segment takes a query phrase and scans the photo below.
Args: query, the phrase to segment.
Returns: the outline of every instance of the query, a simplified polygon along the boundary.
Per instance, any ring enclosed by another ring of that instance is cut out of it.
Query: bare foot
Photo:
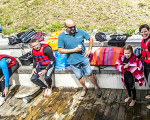
[[[47,95],[48,96],[50,97],[52,93],[52,88],[48,88],[47,92],[48,90]]]
[[[128,97],[123,101],[128,102],[129,101],[131,97]]]
[[[150,99],[150,95],[148,95],[144,98],[149,99]]]
[[[148,105],[147,108],[150,109],[150,105]]]
[[[130,104],[129,105],[130,107],[134,106],[134,105],[136,101],[137,100],[132,100]]]
[[[45,89],[44,96],[47,96],[48,89]]]

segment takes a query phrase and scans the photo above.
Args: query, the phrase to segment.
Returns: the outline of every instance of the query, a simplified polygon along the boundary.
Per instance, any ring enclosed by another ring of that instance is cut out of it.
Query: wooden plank
[[[127,90],[125,89],[123,89],[122,92],[122,96],[120,102],[121,103],[126,103],[124,101],[128,96]]]
[[[124,120],[125,116],[126,108],[126,103],[125,105],[124,100],[127,96],[127,94],[126,90],[122,90],[120,97],[121,95],[121,97],[119,101],[119,107],[117,119],[120,120]]]
[[[114,101],[113,99],[111,104],[110,102],[111,106],[111,111],[110,118],[114,120],[116,120],[118,115],[120,103],[119,104],[120,100],[121,102],[122,90],[113,90],[112,89],[111,94],[115,96],[113,96]],[[111,96],[108,97],[113,98]],[[117,101],[117,102],[116,103],[116,101]]]
[[[43,99],[33,110],[25,119],[26,120],[30,120],[36,113],[41,106],[45,103],[45,99]]]
[[[106,106],[104,114],[103,119],[106,120],[111,118],[112,120],[111,115],[111,107],[112,109],[111,105],[115,100],[116,99],[116,95],[115,94],[116,90],[112,89],[110,89],[110,93],[108,97]]]
[[[109,96],[107,100],[107,103],[112,104],[114,101],[115,103],[116,97],[117,99],[116,90],[114,89],[110,89],[111,91]]]
[[[59,96],[60,94],[61,93],[56,93],[54,97],[56,97],[54,98],[50,97],[47,101],[48,102],[46,102],[41,106],[43,107],[40,107],[36,114],[35,116],[34,114],[33,120],[36,120],[42,116],[43,116],[43,113],[45,109],[46,109],[49,104],[50,106],[51,101]]]
[[[7,104],[5,106],[1,106],[0,109],[0,115],[3,115],[0,119],[10,120],[13,119],[19,120],[28,119],[37,120],[37,119],[41,120],[50,119],[55,120],[53,119],[64,120],[74,120],[78,119],[85,120],[106,120],[110,119],[115,120],[126,120],[124,119],[131,120],[129,119],[134,120],[134,119],[139,120],[143,119],[144,120],[149,120],[150,118],[150,111],[146,107],[149,103],[148,104],[149,100],[146,100],[145,97],[148,93],[150,91],[141,90],[137,90],[137,101],[134,107],[129,107],[129,101],[126,105],[126,103],[124,103],[124,99],[128,96],[126,90],[118,90],[106,89],[102,89],[102,97],[100,98],[96,98],[95,95],[95,91],[92,89],[88,90],[88,91],[85,97],[81,97],[80,94],[81,91],[77,89],[69,88],[62,88],[56,92],[52,94],[54,98],[42,97],[43,93],[36,97],[34,100],[27,104],[17,99],[15,100],[14,96],[19,89],[18,87],[18,90],[13,88],[11,96],[9,96],[7,101],[3,104]],[[61,95],[56,96],[59,92],[63,92],[59,94]],[[17,115],[15,116],[11,115],[13,114]],[[32,117],[30,114],[33,113]],[[11,114],[11,111],[15,111],[13,112]]]
[[[92,91],[91,90],[91,95],[87,102],[87,104],[86,108],[83,113],[81,117],[81,120],[86,120],[87,119],[91,120],[95,118],[96,112],[96,111],[98,107],[99,106],[93,104],[95,103],[97,99],[96,98],[97,96],[95,92],[95,89],[91,89]]]
[[[16,109],[20,108],[21,104],[23,103],[22,100],[18,99],[17,100],[14,96],[11,100],[13,101],[9,104],[10,107],[5,110],[8,111],[3,114],[8,116],[13,115],[14,115],[14,116],[18,114],[19,113],[14,111],[16,111]]]
[[[15,120],[16,118],[19,119],[22,116],[23,112],[22,109],[24,109],[25,106],[27,104],[23,102],[22,99],[18,99],[14,97],[13,98],[15,98],[14,100],[12,100],[12,102],[10,104],[12,104],[13,107],[11,109],[8,110],[7,114],[10,112],[11,112],[10,114],[12,115],[15,115],[16,117],[14,117]],[[13,101],[15,101],[13,102]],[[25,92],[25,91],[24,91]],[[16,104],[15,103],[16,103]],[[24,111],[25,111],[25,110]]]
[[[19,111],[22,112],[22,114],[19,119],[23,119],[27,117],[32,111],[34,107],[35,106],[39,104],[43,99],[44,89],[43,92],[36,97],[32,100],[31,101],[30,103],[25,103],[23,102],[22,106],[24,107]],[[53,93],[57,91],[55,90],[59,90],[57,88],[53,88]],[[16,117],[18,117],[17,115]],[[44,97],[44,99],[45,99],[45,98]]]
[[[19,92],[15,94],[15,97],[18,98],[22,98],[33,95],[35,93],[40,90],[40,87],[36,86],[37,87],[30,87],[20,86],[24,88],[19,89]]]
[[[121,102],[122,92],[123,92],[122,89],[117,89],[116,92],[116,98],[115,102],[120,103]]]
[[[141,101],[139,102],[144,103],[146,102],[145,96],[147,95],[147,90],[140,90],[141,97],[140,95]]]
[[[56,111],[62,106],[64,106],[64,104],[65,104],[73,97],[67,94],[63,94],[61,97],[56,103],[52,110],[49,112],[47,113],[49,114],[46,118],[46,120],[52,119],[52,117],[57,117],[55,116],[54,116]]]
[[[29,120],[28,119],[28,118],[32,119],[31,118],[33,119],[33,117],[38,115],[37,112],[43,110],[44,112],[44,107],[48,105],[46,104],[49,104],[50,100],[59,96],[59,93],[58,95],[54,93],[53,93],[50,98],[43,98],[43,100],[33,108],[33,110],[25,119]],[[42,103],[42,104],[41,105],[41,103]]]
[[[65,109],[61,109],[63,110],[59,112],[57,111],[58,115],[59,113],[59,118],[58,119],[70,120],[73,116],[74,113],[77,109],[80,103],[83,98],[82,96],[81,98],[81,92],[80,91],[76,92],[73,96],[73,99],[69,101],[69,103],[63,108]]]
[[[150,120],[150,110],[146,108],[147,118],[149,120]],[[145,104],[147,105],[145,106],[150,105],[150,99],[147,99],[146,102],[147,103],[149,104]],[[150,89],[147,90],[147,95],[150,95]]]
[[[9,90],[9,93],[6,99],[6,101],[0,108],[0,114],[2,117],[4,112],[5,114],[5,111],[9,108],[11,108],[11,106],[9,105],[11,101],[11,97],[12,99],[17,91],[18,91],[19,87],[20,86],[11,86]],[[7,107],[6,108],[6,106],[7,106]]]
[[[126,105],[126,109],[127,107],[126,112],[125,119],[141,119],[140,115],[141,103],[140,105],[141,99],[141,90],[136,90],[136,100],[137,100],[134,106],[133,107],[129,107],[129,103],[130,104],[132,100],[131,98],[127,104]]]
[[[82,100],[79,106],[79,107],[75,113],[75,114],[72,119],[73,120],[75,120],[80,119],[87,105],[87,101],[91,96],[92,90],[90,89],[88,89],[86,94],[84,98]]]
[[[73,96],[69,96],[68,99],[67,98],[65,102],[62,103],[64,104],[61,104],[59,108],[57,110],[53,116],[52,115],[50,119],[55,120],[60,118],[60,116],[62,113],[65,107],[70,103],[72,103],[73,99]]]
[[[32,111],[34,106],[35,106],[43,100],[43,93],[40,94],[40,95],[36,97],[38,99],[36,99],[33,101],[32,101],[29,103],[28,104],[24,103],[22,104],[26,104],[21,110],[20,112],[23,114],[20,116],[16,116],[15,118],[23,119],[27,117]]]
[[[149,94],[149,91],[147,90],[142,90],[141,93],[142,94],[141,97],[141,104],[140,117],[145,120],[147,119],[148,120],[150,119],[150,113],[148,113],[149,110],[145,107],[148,105],[144,103],[148,103],[148,99],[145,98],[145,96]],[[144,98],[143,99],[143,97],[144,97]]]
[[[143,119],[143,120],[150,120],[150,115],[147,114],[147,109],[146,106],[148,106],[145,103],[140,103],[140,106],[141,106],[141,110],[140,110],[140,117],[139,118]],[[137,116],[139,116],[138,114]],[[149,117],[148,116],[149,116]],[[149,118],[149,119],[148,119]]]
[[[44,110],[43,108],[43,111],[39,118],[40,119],[47,119],[45,118],[49,115],[53,108],[55,108],[56,105],[59,106],[57,105],[60,101],[61,103],[62,98],[66,97],[67,95],[63,93],[59,92],[55,92],[53,93],[54,95],[53,99],[47,106],[47,108],[46,106]],[[58,95],[59,96],[56,95],[57,93]],[[52,99],[52,96],[51,97]],[[52,113],[51,112],[51,114],[52,114]],[[54,114],[54,113],[53,112],[53,114]],[[50,115],[50,117],[51,117],[51,116]]]
[[[147,118],[147,120],[150,120],[150,110],[146,108]]]
[[[98,107],[95,117],[95,120],[99,120],[104,118],[103,117],[105,110],[107,102],[106,100],[107,100],[110,94],[110,89],[101,89],[102,91],[102,95],[101,99],[98,99],[95,104],[99,104]]]
[[[119,109],[118,113],[117,120],[124,120],[125,116],[126,109],[126,105],[124,103],[120,103],[119,105]]]
[[[142,90],[136,90],[136,102],[140,102],[141,100],[141,92],[140,91]]]

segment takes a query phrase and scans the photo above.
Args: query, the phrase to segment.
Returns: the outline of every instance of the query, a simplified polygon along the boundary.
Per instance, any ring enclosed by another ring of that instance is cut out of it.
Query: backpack
[[[45,40],[44,39],[42,31],[37,31],[36,34],[32,39],[36,39],[40,42]]]
[[[27,52],[27,53],[23,55],[18,58],[20,61],[23,67],[24,66],[28,66],[33,63],[33,56],[31,51]]]
[[[14,36],[9,36],[11,37],[8,37],[9,42],[8,43],[9,45],[13,45],[17,44],[21,42],[19,38],[18,40],[18,38]]]
[[[125,35],[111,35],[110,38],[112,38],[108,41],[108,45],[120,47],[122,47],[126,44],[125,41],[128,40],[126,39],[132,35],[128,35],[124,34]]]
[[[115,40],[122,41],[120,40],[125,41],[126,41],[128,37],[132,36],[130,35],[125,34],[123,35],[112,35],[110,36],[111,40]]]
[[[99,32],[97,33],[96,33],[95,37],[96,41],[97,41],[101,42],[106,41],[106,37],[105,33]]]
[[[31,29],[29,30],[22,35],[21,34],[20,38],[23,43],[28,43],[36,34],[36,30],[35,29]]]
[[[141,55],[141,48],[136,48],[133,52],[137,57]]]

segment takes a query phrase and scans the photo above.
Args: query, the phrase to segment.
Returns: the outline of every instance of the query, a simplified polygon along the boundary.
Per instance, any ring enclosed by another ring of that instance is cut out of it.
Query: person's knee
[[[32,76],[30,80],[34,83],[38,80],[33,77]]]
[[[46,76],[45,79],[45,81],[50,81],[51,79],[51,77]]]
[[[48,81],[49,80],[48,77],[45,77],[45,81]]]

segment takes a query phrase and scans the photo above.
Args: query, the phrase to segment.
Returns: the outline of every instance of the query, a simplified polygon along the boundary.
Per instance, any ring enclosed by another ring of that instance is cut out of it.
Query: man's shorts
[[[80,79],[83,75],[83,71],[85,75],[88,76],[92,75],[92,72],[91,67],[89,61],[89,60],[87,57],[85,60],[79,63],[74,65],[75,64],[70,65],[71,68],[75,75],[77,79]]]

